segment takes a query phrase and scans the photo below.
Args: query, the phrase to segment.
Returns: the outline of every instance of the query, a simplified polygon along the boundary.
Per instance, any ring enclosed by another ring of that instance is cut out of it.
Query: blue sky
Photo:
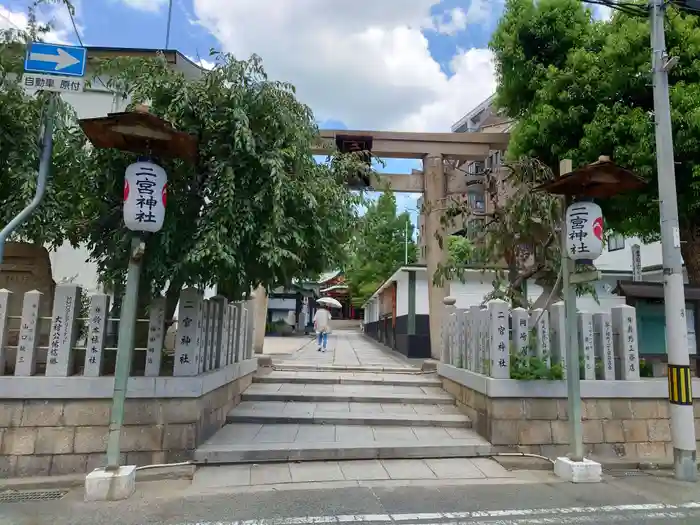
[[[210,49],[229,51],[243,58],[252,52],[260,54],[270,75],[296,84],[302,99],[313,108],[323,128],[384,129],[415,131],[449,131],[449,126],[492,93],[495,86],[487,45],[502,10],[503,0],[361,0],[357,9],[362,15],[340,12],[343,8],[329,8],[325,0],[173,0],[170,47],[194,59],[208,59]],[[165,48],[167,20],[167,0],[75,0],[78,28],[85,46]],[[56,28],[55,39],[77,43],[77,38],[63,8],[46,11],[45,16],[53,18]],[[0,0],[0,27],[10,21],[21,24],[21,15],[31,0]],[[418,161],[388,159],[382,172],[407,173],[421,167]],[[397,195],[400,209],[415,209],[417,195]],[[294,12],[290,7],[292,3],[299,8]]]

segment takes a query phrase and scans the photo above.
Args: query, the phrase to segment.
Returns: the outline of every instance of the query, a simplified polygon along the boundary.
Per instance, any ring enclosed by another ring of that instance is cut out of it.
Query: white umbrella
[[[336,308],[342,308],[342,304],[340,302],[333,298],[329,297],[324,297],[317,300],[318,303],[321,304]]]

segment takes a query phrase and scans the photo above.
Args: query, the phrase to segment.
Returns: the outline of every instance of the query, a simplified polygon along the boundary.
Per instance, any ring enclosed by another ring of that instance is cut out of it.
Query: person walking
[[[331,313],[320,303],[313,319],[314,324],[314,328],[317,334],[318,351],[326,352],[327,346],[328,334],[330,331],[330,327]]]

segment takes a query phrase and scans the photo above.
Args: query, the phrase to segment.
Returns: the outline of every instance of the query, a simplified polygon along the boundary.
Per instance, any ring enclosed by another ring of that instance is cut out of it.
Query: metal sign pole
[[[0,265],[3,260],[5,243],[10,234],[18,227],[23,224],[39,205],[45,193],[46,186],[50,169],[53,144],[53,131],[56,108],[56,94],[51,93],[48,98],[48,102],[44,120],[44,126],[36,190],[35,194],[31,202],[0,231]]]

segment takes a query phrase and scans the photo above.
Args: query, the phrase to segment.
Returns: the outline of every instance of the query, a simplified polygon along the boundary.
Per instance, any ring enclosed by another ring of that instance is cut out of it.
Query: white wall
[[[396,317],[408,315],[408,299],[409,283],[408,272],[400,272],[397,277],[396,312]]]

